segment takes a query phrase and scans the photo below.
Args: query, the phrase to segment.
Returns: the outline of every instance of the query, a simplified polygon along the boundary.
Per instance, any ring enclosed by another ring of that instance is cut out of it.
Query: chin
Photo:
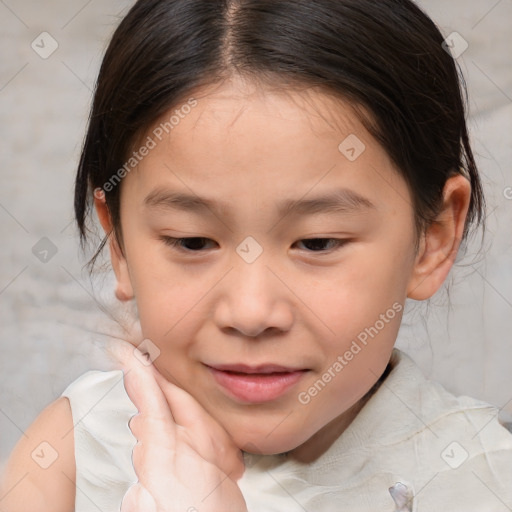
[[[253,432],[246,430],[233,433],[230,433],[236,446],[242,450],[249,453],[261,455],[272,455],[284,453],[293,450],[305,441],[295,439],[290,433],[284,432],[279,435],[268,435],[268,429],[266,433]]]

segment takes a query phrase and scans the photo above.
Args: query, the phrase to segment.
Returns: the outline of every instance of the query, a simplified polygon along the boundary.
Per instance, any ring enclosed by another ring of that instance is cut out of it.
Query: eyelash
[[[198,250],[193,250],[184,248],[180,243],[192,240],[200,240],[205,241],[210,240],[204,237],[174,238],[166,236],[162,236],[161,239],[165,244],[180,251],[188,253],[198,253],[204,251]],[[335,249],[316,251],[307,251],[314,253],[327,253],[332,252],[339,249],[348,243],[350,241],[347,239],[325,238],[311,238],[299,240],[300,242],[335,241]]]

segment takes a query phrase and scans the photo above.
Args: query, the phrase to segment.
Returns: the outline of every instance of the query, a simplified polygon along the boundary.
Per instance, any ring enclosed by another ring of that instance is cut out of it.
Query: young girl
[[[468,397],[456,397],[424,378],[408,356],[394,348],[406,299],[426,301],[442,286],[461,244],[485,215],[482,188],[468,140],[462,92],[455,62],[434,23],[409,0],[139,0],[113,35],[102,65],[76,181],[75,212],[83,243],[92,200],[104,231],[108,244],[117,281],[116,298],[136,302],[136,322],[112,350],[120,370],[88,372],[71,384],[35,421],[13,451],[2,487],[1,511],[104,512],[257,512],[512,511],[512,436],[498,421],[496,408]]]

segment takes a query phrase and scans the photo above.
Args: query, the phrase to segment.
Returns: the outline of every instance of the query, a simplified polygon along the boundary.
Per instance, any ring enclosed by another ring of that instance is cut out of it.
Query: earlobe
[[[469,181],[461,174],[448,179],[445,185],[443,193],[443,207],[439,215],[431,224],[422,237],[421,241],[407,289],[407,297],[416,300],[424,300],[433,296],[442,285],[454,263],[462,238],[471,195],[471,189]]]
[[[116,298],[121,301],[127,301],[134,298],[134,294],[126,258],[120,248],[116,238],[113,232],[113,228],[110,213],[106,204],[104,192],[100,189],[94,190],[94,202],[98,218],[105,232],[109,238],[109,247],[112,265],[117,281],[115,293]]]
[[[113,235],[110,235],[110,242],[109,244],[112,264],[117,281],[115,293],[116,298],[121,301],[127,301],[134,298],[134,294],[126,258],[122,253],[120,249],[117,241]]]

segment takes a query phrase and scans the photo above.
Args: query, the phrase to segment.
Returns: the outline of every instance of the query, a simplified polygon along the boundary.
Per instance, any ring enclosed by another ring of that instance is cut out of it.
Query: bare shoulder
[[[9,459],[0,483],[0,509],[4,512],[64,512],[73,512],[75,501],[75,464],[73,422],[71,408],[68,398],[60,397],[45,408],[25,432],[16,445]]]

